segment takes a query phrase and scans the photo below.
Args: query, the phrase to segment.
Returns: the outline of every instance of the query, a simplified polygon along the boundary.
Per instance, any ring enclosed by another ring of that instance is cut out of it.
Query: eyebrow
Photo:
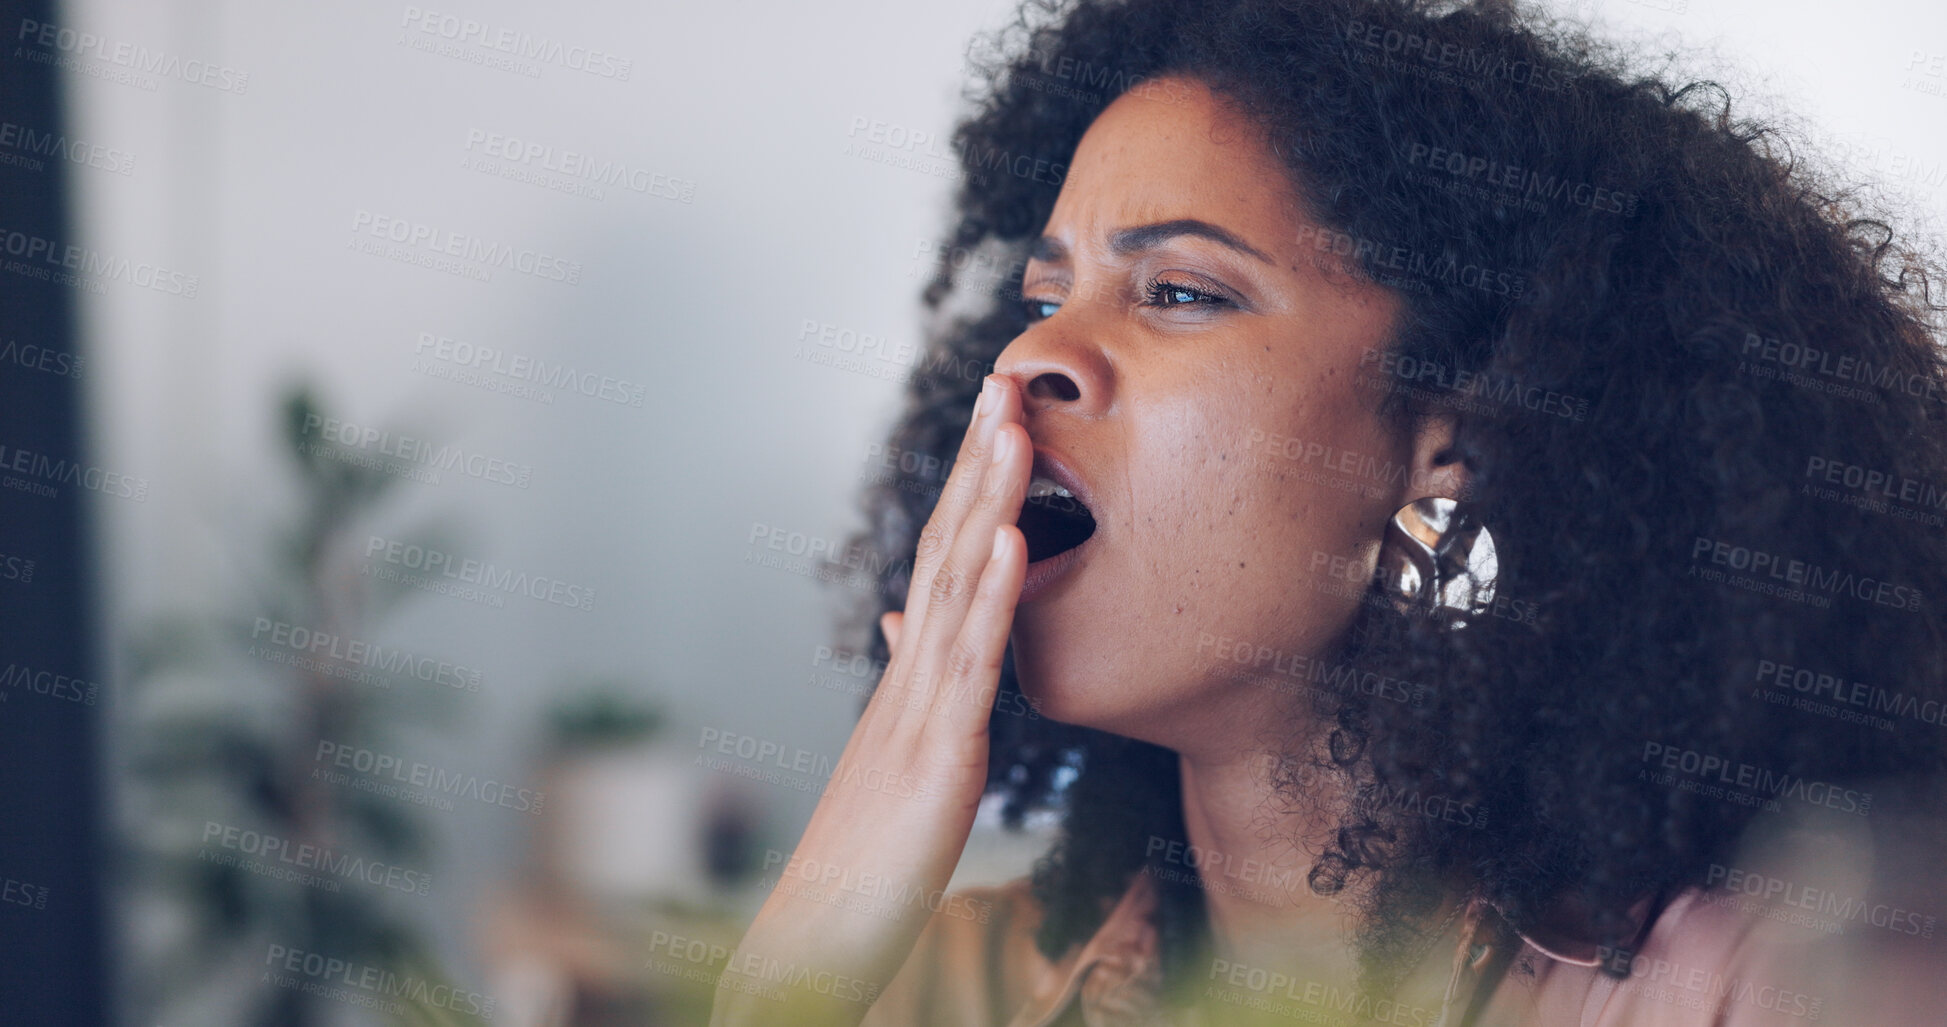
[[[1110,250],[1120,256],[1153,248],[1175,237],[1190,236],[1207,239],[1268,264],[1276,262],[1232,233],[1216,225],[1197,219],[1184,218],[1124,228],[1116,231],[1110,237]],[[1067,248],[1054,237],[1044,235],[1037,239],[1030,249],[1030,258],[1046,262],[1057,262],[1065,259]]]

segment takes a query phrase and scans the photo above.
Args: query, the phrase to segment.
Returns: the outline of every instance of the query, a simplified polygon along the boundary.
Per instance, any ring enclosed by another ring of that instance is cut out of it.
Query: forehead
[[[1121,226],[1190,217],[1217,222],[1247,235],[1251,243],[1269,252],[1283,251],[1296,239],[1302,213],[1286,167],[1271,150],[1261,129],[1220,95],[1192,78],[1155,79],[1120,96],[1095,119],[1080,141],[1048,224],[1050,235],[1092,234]]]

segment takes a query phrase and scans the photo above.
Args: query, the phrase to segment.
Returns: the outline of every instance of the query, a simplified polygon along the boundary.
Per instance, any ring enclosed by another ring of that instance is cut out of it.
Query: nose
[[[1089,419],[1103,416],[1113,400],[1113,370],[1101,348],[1090,342],[1076,319],[1062,323],[1060,314],[1033,325],[1009,343],[995,361],[995,371],[1014,379],[1021,389],[1024,418],[1031,426],[1036,418],[1058,411]]]

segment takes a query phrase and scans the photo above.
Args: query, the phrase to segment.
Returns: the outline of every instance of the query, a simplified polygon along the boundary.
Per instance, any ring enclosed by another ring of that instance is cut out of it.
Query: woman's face
[[[1195,80],[1177,78],[1117,99],[1084,134],[1022,285],[1032,323],[996,361],[1023,391],[1023,417],[1041,472],[1050,457],[1079,477],[1097,528],[1053,581],[1023,597],[1011,640],[1022,689],[1043,714],[1188,751],[1211,746],[1236,750],[1239,725],[1267,724],[1347,626],[1371,573],[1385,521],[1405,502],[1423,495],[1436,438],[1414,436],[1377,415],[1382,389],[1358,383],[1362,361],[1385,349],[1401,306],[1389,292],[1318,265],[1315,235],[1284,169],[1254,127]]]

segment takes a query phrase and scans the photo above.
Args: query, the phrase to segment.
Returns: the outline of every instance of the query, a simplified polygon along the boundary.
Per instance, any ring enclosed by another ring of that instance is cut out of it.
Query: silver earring
[[[1393,516],[1386,527],[1375,573],[1381,590],[1401,612],[1431,617],[1451,627],[1463,627],[1467,620],[1487,610],[1493,601],[1498,567],[1493,537],[1468,508],[1451,499],[1430,496],[1405,505]]]

